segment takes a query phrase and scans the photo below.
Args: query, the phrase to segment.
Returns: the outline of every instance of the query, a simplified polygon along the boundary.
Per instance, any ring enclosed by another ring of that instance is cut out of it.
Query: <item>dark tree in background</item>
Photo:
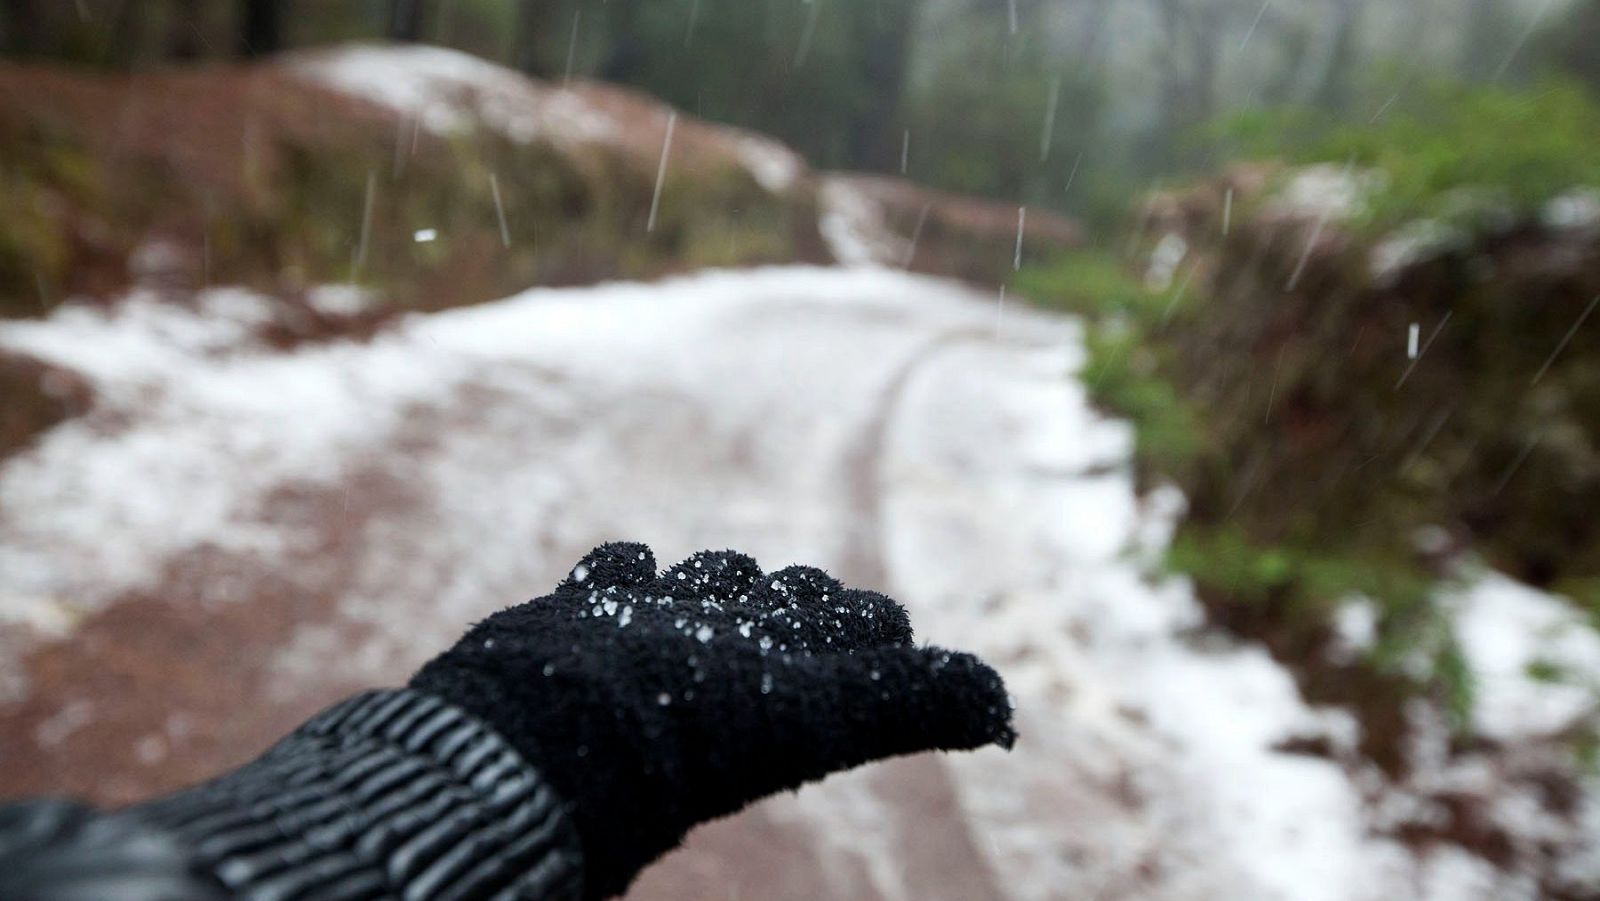
[[[1492,76],[1507,51],[1508,20],[1504,0],[1465,0],[1465,34],[1462,43],[1462,73],[1470,78],[1481,79]]]
[[[1313,81],[1314,87],[1310,99],[1313,104],[1335,112],[1342,112],[1350,105],[1352,85],[1350,74],[1354,71],[1362,29],[1362,20],[1368,0],[1329,0],[1329,11],[1333,19],[1331,33]]]
[[[547,49],[552,45],[552,33],[564,7],[560,0],[520,0],[517,7],[516,29],[512,51],[513,63],[519,69],[531,75],[548,78],[559,73],[551,67],[551,55]]]
[[[0,36],[5,52],[20,55],[30,55],[43,52],[45,43],[37,4],[40,0],[5,0],[0,9],[4,14],[4,20],[0,24]]]
[[[426,12],[424,0],[391,0],[388,35],[392,40],[408,42],[418,42],[423,39],[425,14]]]
[[[174,13],[169,24],[166,52],[169,58],[185,62],[201,59],[205,49],[204,29],[207,7],[205,0],[173,0],[172,7]]]
[[[1574,7],[1564,19],[1558,22],[1535,52],[1548,57],[1559,70],[1576,77],[1600,94],[1600,0],[1584,0]]]
[[[1546,18],[1534,0],[614,0],[9,0],[0,0],[0,52],[110,70],[143,69],[238,55],[256,57],[295,47],[381,39],[436,42],[555,82],[570,74],[628,84],[702,117],[770,133],[800,151],[815,167],[896,173],[905,174],[932,186],[1055,207],[1105,220],[1153,178],[1206,169],[1234,153],[1218,124],[1245,111],[1289,107],[1362,126],[1408,82],[1497,80],[1509,89],[1552,67],[1600,85],[1600,0],[1554,0]],[[1539,30],[1517,49],[1531,18]]]
[[[282,0],[241,0],[238,50],[241,56],[252,57],[274,53],[282,48]]]

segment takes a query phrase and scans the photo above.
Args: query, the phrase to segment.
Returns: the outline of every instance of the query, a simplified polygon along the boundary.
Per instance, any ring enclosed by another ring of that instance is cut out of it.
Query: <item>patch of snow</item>
[[[369,292],[357,286],[348,284],[327,284],[314,287],[307,294],[307,302],[317,312],[327,316],[344,318],[358,316],[372,309],[377,299]]]
[[[40,746],[47,747],[58,746],[76,732],[93,721],[95,717],[95,708],[93,702],[83,699],[77,699],[65,705],[50,717],[37,725],[35,729],[34,739]]]
[[[1445,600],[1453,611],[1457,637],[1473,674],[1475,688],[1473,718],[1478,732],[1503,741],[1550,736],[1600,711],[1600,637],[1574,605],[1488,570],[1477,575],[1467,587]]]
[[[841,896],[859,896],[852,872],[878,897],[931,897],[904,849],[924,847],[926,822],[895,807],[906,798],[880,781],[912,771],[947,786],[955,808],[944,812],[975,844],[973,867],[1006,875],[994,893],[1018,901],[1067,897],[1292,899],[1346,901],[1400,897],[1515,897],[1516,879],[1447,850],[1422,856],[1374,831],[1385,777],[1342,761],[1274,750],[1287,738],[1327,737],[1337,757],[1359,737],[1349,716],[1307,705],[1289,674],[1260,647],[1213,634],[1187,580],[1152,578],[1145,566],[1168,542],[1185,502],[1174,488],[1139,497],[1128,455],[1130,427],[1097,414],[1073,374],[1085,364],[1081,324],[1018,309],[995,335],[992,296],[885,268],[780,267],[573,289],[537,289],[500,302],[408,318],[368,343],[330,342],[278,353],[253,339],[272,303],[243,291],[205,292],[189,309],[137,294],[109,310],[67,305],[43,321],[0,324],[0,344],[85,374],[101,403],[0,464],[0,598],[34,598],[84,611],[162,578],[166,567],[197,549],[267,563],[308,555],[320,564],[284,574],[300,590],[338,598],[332,622],[305,622],[279,655],[265,702],[296,697],[309,685],[393,682],[494,608],[562,578],[582,550],[619,534],[647,540],[665,562],[703,547],[741,547],[771,570],[801,560],[885,589],[909,605],[921,639],[980,652],[1001,670],[1017,703],[1018,747],[862,769],[761,805],[770,823],[807,832],[793,847],[816,847]],[[1525,676],[1536,657],[1591,676],[1600,652],[1558,601],[1489,575],[1457,598],[1462,644],[1483,682],[1480,716],[1500,736],[1548,729],[1580,709],[1575,697]],[[359,535],[332,562],[301,518],[274,519],[268,502],[287,488],[347,500],[363,471],[404,487],[345,527]],[[1435,788],[1484,783],[1483,767],[1451,766],[1444,727],[1416,755]],[[1390,805],[1397,823],[1441,815],[1422,787]],[[1492,810],[1500,821],[1525,824],[1538,811],[1508,794]],[[59,741],[80,726],[69,719],[51,726]]]
[[[12,627],[30,629],[42,636],[54,639],[64,637],[69,634],[78,617],[72,609],[57,599],[11,595],[0,596],[0,622]]]
[[[1187,241],[1177,232],[1169,232],[1160,239],[1152,252],[1150,262],[1145,275],[1145,284],[1148,289],[1157,292],[1166,291],[1172,286],[1177,270],[1188,254],[1189,248]]]
[[[481,122],[524,144],[539,139],[562,143],[600,142],[620,134],[620,127],[609,114],[570,92],[536,82],[514,71],[466,53],[436,46],[410,44],[395,46],[357,45],[300,53],[289,57],[292,70],[322,83],[401,112],[434,133],[448,135],[463,132]]]
[[[153,240],[140,245],[129,258],[128,265],[135,282],[142,283],[157,281],[182,273],[188,261],[186,249],[175,242],[164,240]]]
[[[883,209],[862,190],[842,179],[828,178],[823,181],[819,193],[819,230],[836,260],[842,265],[853,267],[888,266],[902,262],[909,255],[910,243],[891,232],[885,221]]]
[[[1411,860],[1403,847],[1371,835],[1361,792],[1339,762],[1274,750],[1285,738],[1326,735],[1338,746],[1354,745],[1357,729],[1349,716],[1308,707],[1290,676],[1262,648],[1200,633],[1205,616],[1186,580],[1150,580],[1136,562],[1169,536],[1184,503],[1173,489],[1140,499],[1129,463],[1040,468],[1037,459],[1091,462],[1080,443],[1108,427],[1075,384],[1041,382],[1011,353],[976,344],[957,346],[929,361],[908,385],[904,412],[895,421],[885,472],[886,516],[881,532],[901,596],[918,599],[919,634],[934,642],[971,647],[999,664],[1017,705],[1021,740],[1012,753],[951,758],[965,806],[992,842],[992,865],[1006,875],[1010,897],[1032,899],[1064,897],[1374,899],[1403,895]],[[1130,886],[1124,874],[1140,863],[1159,875]],[[1054,811],[1072,810],[1074,823],[1064,825]],[[1078,366],[1076,344],[1063,353]]]
[[[195,295],[192,309],[165,299],[153,291],[137,290],[108,309],[98,305],[69,303],[57,309],[47,321],[14,321],[0,326],[0,343],[95,378],[112,391],[141,388],[152,380],[166,380],[191,365],[196,358],[233,352],[255,346],[257,330],[274,320],[275,301],[264,296],[236,288],[214,288]]]
[[[1379,617],[1377,605],[1369,598],[1357,596],[1347,599],[1338,606],[1334,616],[1334,628],[1339,640],[1335,650],[1340,662],[1353,661],[1375,644]]]
[[[1374,279],[1381,284],[1392,284],[1395,278],[1412,266],[1428,261],[1465,246],[1470,238],[1462,228],[1433,219],[1424,219],[1410,222],[1382,240],[1369,253],[1369,269]]]
[[[1311,219],[1342,221],[1358,215],[1365,210],[1370,198],[1384,187],[1387,178],[1378,171],[1356,171],[1347,166],[1319,164],[1300,168],[1292,173],[1270,202],[1272,209]]]
[[[1547,227],[1558,230],[1585,231],[1600,228],[1600,188],[1581,188],[1560,195],[1547,202],[1541,212],[1541,219]]]
[[[804,170],[804,161],[793,151],[776,141],[755,135],[745,134],[737,138],[736,151],[741,162],[764,190],[774,194],[783,194],[795,184]]]

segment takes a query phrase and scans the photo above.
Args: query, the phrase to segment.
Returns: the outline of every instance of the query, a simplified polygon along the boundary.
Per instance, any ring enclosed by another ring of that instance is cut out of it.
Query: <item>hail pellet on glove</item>
[[[821,571],[799,566],[765,575],[750,558],[732,552],[700,553],[660,574],[643,544],[609,544],[588,554],[553,593],[488,617],[415,675],[407,688],[364,694],[324,712],[242,769],[171,797],[105,815],[55,801],[0,808],[0,898],[213,898],[600,899],[620,894],[649,862],[677,845],[694,825],[736,811],[753,800],[875,759],[932,749],[957,750],[1012,742],[1011,709],[999,676],[971,655],[915,646],[905,609],[881,594],[844,588]],[[127,885],[156,885],[161,894],[121,891]]]

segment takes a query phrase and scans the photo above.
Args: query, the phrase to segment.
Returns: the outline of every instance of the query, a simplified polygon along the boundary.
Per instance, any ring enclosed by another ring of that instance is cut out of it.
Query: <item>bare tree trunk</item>
[[[1322,59],[1321,71],[1313,83],[1315,87],[1310,97],[1314,104],[1336,111],[1343,111],[1349,104],[1351,87],[1350,74],[1354,69],[1355,56],[1359,46],[1361,25],[1366,7],[1366,0],[1336,0],[1334,30]]]
[[[1462,46],[1461,71],[1466,78],[1483,79],[1492,75],[1510,48],[1510,38],[1504,28],[1507,18],[1503,0],[1466,0],[1466,21]]]
[[[238,54],[244,57],[255,57],[274,53],[282,48],[282,0],[241,0]]]
[[[418,42],[423,39],[425,11],[424,0],[391,0],[388,36],[393,40],[407,42]]]
[[[19,55],[32,55],[42,52],[46,43],[43,26],[37,5],[38,0],[5,0],[0,9],[4,14],[3,26],[3,47],[6,52]]]
[[[1109,20],[1113,0],[1090,0],[1082,25],[1072,51],[1080,71],[1085,73],[1097,70],[1103,64],[1109,45]]]
[[[900,133],[888,125],[900,114],[916,5],[908,0],[878,0],[877,15],[869,21],[864,17],[858,26],[866,32],[861,42],[864,52],[860,58],[872,90],[862,107],[851,118],[847,137],[849,160],[851,167],[893,171],[899,158],[901,144]]]
[[[559,74],[558,63],[553,64],[545,55],[552,44],[546,36],[562,29],[560,14],[564,5],[557,0],[519,0],[515,44],[513,51],[516,68],[531,75],[546,77]]]
[[[1219,17],[1185,0],[1158,0],[1168,51],[1163,57],[1163,106],[1169,162],[1183,164],[1197,161],[1180,158],[1175,149],[1180,140],[1200,124],[1211,119],[1216,108],[1216,77],[1218,66]]]
[[[167,43],[167,54],[169,58],[182,61],[191,61],[199,58],[205,49],[202,28],[204,17],[204,0],[172,0],[172,19],[169,24]]]

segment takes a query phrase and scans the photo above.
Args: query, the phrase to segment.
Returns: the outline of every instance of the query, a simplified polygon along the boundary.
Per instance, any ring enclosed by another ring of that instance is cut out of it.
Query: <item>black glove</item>
[[[915,646],[903,607],[877,593],[847,589],[821,571],[798,566],[765,576],[752,559],[734,552],[700,553],[658,576],[650,550],[640,544],[609,544],[590,552],[553,594],[495,614],[471,629],[459,643],[418,671],[410,687],[444,700],[483,720],[542,773],[567,804],[581,841],[586,898],[620,895],[644,866],[679,843],[693,825],[736,811],[753,800],[879,758],[933,749],[970,749],[993,743],[1012,746],[1011,707],[999,676],[971,655]]]

